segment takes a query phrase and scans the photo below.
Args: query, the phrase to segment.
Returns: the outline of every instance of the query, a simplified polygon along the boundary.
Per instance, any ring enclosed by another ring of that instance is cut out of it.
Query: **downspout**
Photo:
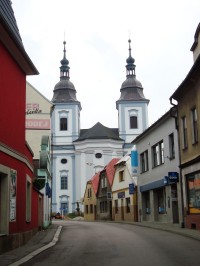
[[[172,101],[173,99],[174,98],[170,97],[170,103],[173,107],[170,110],[170,116],[174,118],[175,120],[175,127],[178,133],[178,143],[179,161],[180,181],[181,199],[181,211],[182,217],[181,224],[181,228],[183,228],[185,227],[184,216],[184,208],[183,191],[183,180],[182,175],[181,160],[180,143],[179,127],[178,120],[178,104],[174,104]]]

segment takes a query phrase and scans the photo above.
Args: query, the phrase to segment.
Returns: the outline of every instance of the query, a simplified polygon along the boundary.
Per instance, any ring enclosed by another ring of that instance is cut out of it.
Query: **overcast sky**
[[[59,80],[59,73],[60,61],[63,57],[63,42],[65,33],[66,47],[66,56],[69,61],[70,71],[70,80],[75,86],[77,93],[77,98],[81,103],[82,107],[81,116],[81,128],[89,128],[98,122],[108,127],[118,127],[118,114],[116,108],[116,102],[119,98],[121,85],[126,78],[125,66],[128,55],[128,38],[132,39],[132,55],[135,59],[137,79],[142,83],[145,97],[150,100],[148,109],[150,126],[170,108],[169,98],[183,80],[189,71],[193,63],[193,56],[190,50],[194,40],[195,31],[200,20],[200,0],[194,0],[107,0],[12,0],[12,4],[23,43],[27,52],[40,74],[36,76],[28,77],[27,80],[48,99],[52,99],[54,86]]]

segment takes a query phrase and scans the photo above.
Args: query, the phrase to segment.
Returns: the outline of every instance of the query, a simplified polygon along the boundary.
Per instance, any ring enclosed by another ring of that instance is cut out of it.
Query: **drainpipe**
[[[173,103],[172,101],[172,97],[170,97],[170,103],[173,107],[170,110],[170,116],[174,118],[175,120],[175,126],[178,133],[178,144],[179,160],[180,177],[181,200],[181,211],[182,217],[181,224],[181,228],[183,228],[185,227],[184,216],[184,207],[183,190],[183,180],[182,175],[181,160],[180,143],[179,131],[178,116],[178,105]]]

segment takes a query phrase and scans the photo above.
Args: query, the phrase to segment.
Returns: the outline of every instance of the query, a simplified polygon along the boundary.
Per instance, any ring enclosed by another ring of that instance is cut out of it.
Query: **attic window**
[[[61,162],[62,164],[66,164],[67,163],[67,159],[63,158],[62,157]]]
[[[102,158],[102,154],[101,153],[97,153],[96,152],[95,157],[99,159]]]

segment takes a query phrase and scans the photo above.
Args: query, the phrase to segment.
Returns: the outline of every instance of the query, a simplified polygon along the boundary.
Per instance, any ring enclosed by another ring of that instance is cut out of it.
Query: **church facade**
[[[65,48],[66,42],[64,42],[64,55],[61,61],[60,72],[60,81],[55,85],[52,102],[54,106],[52,110],[51,122],[52,138],[52,177],[53,175],[52,208],[52,212],[59,212],[65,215],[77,211],[81,211],[81,205],[84,194],[87,181],[96,173],[101,170],[114,158],[121,158],[126,154],[131,154],[132,144],[131,142],[148,127],[148,106],[149,100],[144,97],[142,84],[136,79],[134,59],[131,54],[131,42],[129,39],[129,56],[126,61],[126,80],[122,83],[120,91],[120,96],[116,103],[116,107],[118,111],[118,128],[108,128],[98,122],[92,127],[88,129],[80,129],[80,122],[81,104],[76,97],[76,90],[74,85],[70,80],[70,71],[69,62],[66,57],[66,50]]]

